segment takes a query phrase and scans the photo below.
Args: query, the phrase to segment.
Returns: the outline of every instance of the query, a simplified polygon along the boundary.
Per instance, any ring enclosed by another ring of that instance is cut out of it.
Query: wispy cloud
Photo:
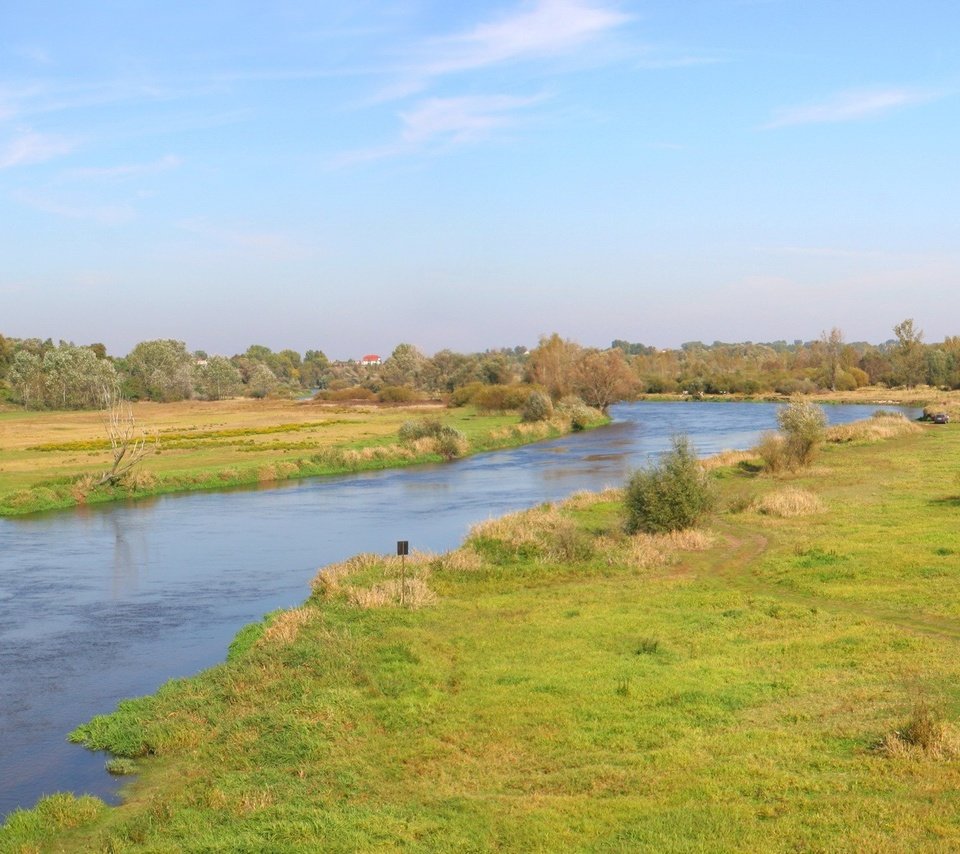
[[[137,213],[132,206],[124,204],[108,205],[90,205],[82,203],[65,202],[51,196],[24,191],[18,191],[13,194],[13,198],[24,205],[42,212],[66,218],[91,222],[102,225],[112,226],[121,225],[135,218]]]
[[[4,169],[41,163],[69,153],[76,147],[76,141],[60,136],[41,133],[30,130],[22,130],[4,144],[0,145],[0,169]]]
[[[215,224],[203,218],[193,218],[178,222],[177,227],[186,232],[203,238],[205,243],[213,242],[230,248],[231,252],[235,250],[241,250],[253,256],[273,261],[286,261],[301,260],[309,257],[313,254],[313,250],[300,241],[286,234],[239,226]]]
[[[109,167],[86,167],[68,170],[62,177],[68,180],[96,179],[100,178],[115,179],[167,171],[178,168],[184,161],[176,155],[166,155],[153,162],[134,164],[125,164]]]
[[[519,113],[545,100],[547,96],[542,94],[533,96],[483,95],[423,99],[409,109],[398,113],[402,126],[398,140],[386,145],[345,153],[335,160],[333,165],[339,166],[391,157],[430,152],[477,142],[489,138],[494,132],[518,125],[521,120]]]
[[[633,19],[603,0],[527,0],[520,7],[495,19],[484,21],[465,31],[425,40],[408,51],[394,79],[380,91],[373,101],[378,102],[403,99],[428,88],[440,79],[456,74],[487,69],[504,64],[538,61],[582,54],[585,48],[598,42],[606,35],[622,27]]]
[[[764,125],[762,129],[774,129],[784,127],[820,123],[833,123],[857,121],[881,116],[895,110],[932,101],[942,97],[946,93],[899,87],[842,92],[820,103],[786,108],[777,111],[771,121]]]
[[[500,63],[548,57],[569,52],[628,22],[630,17],[605,4],[583,0],[537,0],[527,4],[519,11],[496,20],[480,24],[466,32],[432,40],[426,45],[433,58],[424,64],[422,71],[431,76],[476,69]]]

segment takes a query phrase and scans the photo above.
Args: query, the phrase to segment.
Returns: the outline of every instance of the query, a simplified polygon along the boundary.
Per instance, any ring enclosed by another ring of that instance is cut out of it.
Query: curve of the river
[[[104,757],[65,743],[65,733],[96,714],[109,711],[124,697],[150,693],[169,678],[187,675],[220,661],[237,629],[273,609],[301,604],[316,568],[362,551],[392,552],[398,539],[409,540],[414,549],[441,551],[457,546],[473,522],[587,489],[623,484],[628,473],[668,447],[672,434],[687,433],[701,455],[753,445],[761,431],[776,427],[774,404],[634,403],[615,407],[611,426],[544,443],[477,456],[451,464],[301,481],[269,489],[191,494],[0,521],[0,817],[53,791],[86,792],[113,800],[116,784],[104,771]],[[875,406],[827,406],[832,424],[866,417]]]

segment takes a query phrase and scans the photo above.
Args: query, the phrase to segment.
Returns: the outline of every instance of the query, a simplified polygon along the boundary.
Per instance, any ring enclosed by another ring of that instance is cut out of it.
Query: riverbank
[[[0,411],[0,516],[20,515],[39,511],[180,492],[217,489],[415,465],[558,437],[572,431],[571,417],[560,414],[549,421],[524,424],[516,414],[481,414],[471,407],[449,409],[443,406],[347,406],[298,401],[240,399],[220,402],[140,403],[132,407],[133,419],[151,451],[132,474],[113,485],[93,486],[97,476],[111,465],[110,446],[100,412],[28,412],[21,410]],[[433,418],[463,435],[455,448],[438,448],[435,442],[401,441],[400,429],[407,420]],[[609,420],[592,410],[581,426],[597,427]]]
[[[310,601],[239,632],[227,662],[192,679],[176,681],[78,729],[75,739],[131,757],[140,773],[124,806],[107,809],[94,799],[59,796],[11,817],[0,840],[12,850],[310,849],[513,850],[541,849],[939,851],[960,845],[953,804],[960,777],[955,755],[960,631],[960,529],[956,524],[960,429],[929,426],[895,440],[829,446],[811,471],[774,480],[739,465],[717,470],[723,508],[706,532],[667,541],[623,536],[617,492],[588,496],[480,525],[460,549],[441,556],[417,556],[402,569],[394,559],[372,556],[347,561],[318,575]],[[401,571],[406,573],[404,608],[397,605]]]
[[[854,390],[842,391],[825,391],[802,395],[804,399],[827,405],[859,405],[896,406],[922,408],[928,405],[936,405],[946,409],[960,407],[960,391],[948,391],[928,386],[920,386],[913,388],[889,388],[882,386],[866,386]],[[698,394],[668,393],[642,395],[637,399],[651,401],[666,401],[759,402],[785,403],[794,398],[772,392],[753,395],[737,394]]]

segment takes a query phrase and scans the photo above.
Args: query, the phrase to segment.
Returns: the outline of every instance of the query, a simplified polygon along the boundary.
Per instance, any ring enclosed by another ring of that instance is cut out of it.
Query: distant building
[[[369,354],[363,356],[357,363],[363,366],[370,366],[383,364],[379,355],[375,354]]]

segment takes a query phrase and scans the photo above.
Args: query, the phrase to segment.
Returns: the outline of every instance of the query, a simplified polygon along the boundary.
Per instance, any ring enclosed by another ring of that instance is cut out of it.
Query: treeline
[[[431,397],[447,399],[455,405],[472,402],[485,409],[519,409],[535,387],[555,401],[574,396],[597,408],[645,393],[725,394],[810,393],[825,390],[850,390],[866,385],[906,386],[929,385],[947,389],[960,388],[960,335],[927,345],[911,319],[894,326],[895,338],[881,344],[847,343],[837,328],[813,341],[755,343],[687,342],[678,349],[663,349],[616,339],[608,349],[588,348],[554,334],[543,337],[532,351],[522,346],[469,354],[443,350],[429,357],[410,344],[399,344],[381,364],[329,360],[321,350],[275,352],[259,344],[231,357],[188,351],[183,342],[165,339],[140,342],[127,356],[113,357],[102,344],[79,345],[62,341],[0,337],[0,398],[32,408],[88,408],[100,406],[104,390],[119,388],[127,399],[171,402],[191,398],[214,400],[237,396],[301,396],[312,391],[327,399],[403,402]]]

